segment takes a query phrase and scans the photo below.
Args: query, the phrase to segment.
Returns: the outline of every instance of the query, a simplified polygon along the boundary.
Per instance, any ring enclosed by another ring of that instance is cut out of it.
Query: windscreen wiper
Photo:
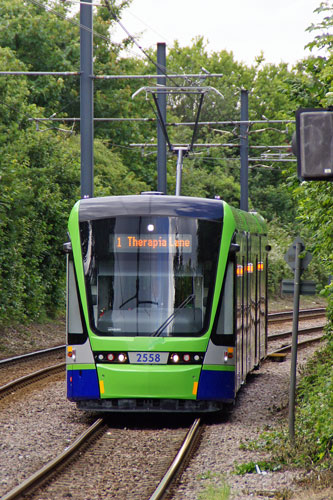
[[[183,309],[189,302],[195,298],[195,294],[190,294],[174,311],[160,326],[153,335],[154,336],[160,336],[161,334],[164,330],[174,319],[181,309]]]

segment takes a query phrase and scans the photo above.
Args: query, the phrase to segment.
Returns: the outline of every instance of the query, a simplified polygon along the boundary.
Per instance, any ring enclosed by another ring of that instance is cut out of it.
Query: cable
[[[181,86],[177,84],[171,76],[167,74],[165,67],[160,65],[152,59],[145,49],[139,44],[135,38],[126,28],[122,23],[116,14],[112,9],[109,3],[109,0],[104,0],[105,6],[108,10],[111,16],[119,25],[127,35],[130,40],[134,43],[150,62],[158,69],[162,72],[162,75],[168,79],[171,80],[174,86],[178,87]],[[185,80],[188,80],[186,76],[184,75]],[[193,100],[191,97],[192,102],[193,104]]]
[[[146,23],[140,18],[132,12],[129,9],[129,14],[135,18],[152,31],[160,37],[164,39],[166,42],[171,43],[165,36],[158,32],[156,30]]]
[[[110,38],[107,37],[89,28],[74,20],[59,12],[53,8],[47,5],[41,3],[37,0],[26,0],[29,2],[43,9],[53,13],[59,17],[69,22],[73,25],[85,30],[102,39],[110,43]],[[115,46],[121,47],[121,44],[115,43],[113,42],[111,43]]]

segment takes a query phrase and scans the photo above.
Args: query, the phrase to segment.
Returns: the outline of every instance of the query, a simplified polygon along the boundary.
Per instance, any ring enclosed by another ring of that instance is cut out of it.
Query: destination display
[[[174,253],[178,250],[184,253],[192,253],[192,234],[187,234],[169,235],[165,234],[155,235],[141,235],[141,236],[130,234],[119,234],[115,235],[110,235],[110,249],[114,252],[162,252]]]

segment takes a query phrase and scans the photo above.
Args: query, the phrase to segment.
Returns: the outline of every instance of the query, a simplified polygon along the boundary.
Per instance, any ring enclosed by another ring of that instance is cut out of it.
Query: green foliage
[[[298,400],[299,406],[296,424],[296,430],[301,438],[301,446],[307,450],[307,459],[315,463],[322,463],[327,466],[332,465],[333,453],[333,424],[331,411],[333,407],[333,371],[332,366],[333,340],[332,329],[327,332],[327,339],[328,343],[327,347],[316,354],[314,358],[308,363],[304,371],[301,382],[298,388]]]
[[[71,208],[80,195],[80,146],[78,136],[67,137],[56,135],[52,132],[39,134],[32,130],[27,130],[12,148],[7,147],[2,156],[0,171],[2,186],[2,193],[0,201],[0,323],[41,318],[45,314],[51,315],[64,306],[64,298],[65,260],[62,254],[62,245],[66,238],[67,221]],[[120,159],[97,140],[95,150],[96,195],[109,195],[137,193],[146,188],[145,184],[136,180],[123,164]]]
[[[331,28],[333,24],[333,8],[331,0],[326,0],[321,2],[317,9],[314,11],[318,14],[324,14],[324,16],[317,24],[313,23],[307,29],[307,31],[315,33],[322,32],[315,36],[313,41],[308,44],[308,47],[311,49],[315,47],[329,51],[333,48],[333,36],[331,32]]]
[[[309,233],[311,233],[312,251],[319,256],[328,274],[333,274],[333,188],[332,183],[326,182],[308,182],[302,184],[294,191],[298,201],[298,217],[302,224],[309,229]]]
[[[268,283],[269,292],[274,296],[278,296],[281,292],[281,285],[282,279],[292,277],[290,269],[283,257],[288,248],[288,241],[290,241],[290,229],[284,228],[273,221],[268,225],[269,235],[268,239],[271,246],[271,250],[269,253]]]
[[[230,488],[228,485],[224,484],[222,486],[208,485],[205,489],[198,497],[199,500],[228,500],[230,497]]]
[[[258,473],[257,466],[259,469],[259,471],[263,472],[272,471],[276,471],[280,469],[281,467],[280,465],[273,462],[268,461],[264,460],[266,461],[259,461],[255,462],[251,461],[246,463],[240,464],[239,465],[236,461],[235,464],[235,474],[239,475],[243,475],[251,473]]]
[[[30,318],[40,318],[47,311],[52,315],[64,302],[64,267],[62,263],[61,246],[66,237],[66,222],[70,207],[79,192],[79,178],[77,174],[79,154],[78,150],[74,151],[62,138],[37,134],[28,130],[15,143],[15,149],[7,147],[5,152],[0,152],[2,159],[0,171],[3,188],[0,207],[1,215],[0,232],[1,236],[0,251],[0,322],[21,321]]]

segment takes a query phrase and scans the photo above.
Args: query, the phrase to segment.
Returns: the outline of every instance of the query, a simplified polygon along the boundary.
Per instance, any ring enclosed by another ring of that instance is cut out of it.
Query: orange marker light
[[[233,358],[233,354],[234,350],[233,348],[228,348],[228,359],[232,359]]]
[[[248,263],[247,268],[247,273],[249,273],[249,274],[253,273],[253,263]]]
[[[243,266],[241,265],[237,265],[237,270],[236,272],[237,276],[243,276],[244,270],[243,271]]]
[[[263,271],[264,269],[264,263],[262,262],[258,262],[257,266],[257,270],[259,271]]]

